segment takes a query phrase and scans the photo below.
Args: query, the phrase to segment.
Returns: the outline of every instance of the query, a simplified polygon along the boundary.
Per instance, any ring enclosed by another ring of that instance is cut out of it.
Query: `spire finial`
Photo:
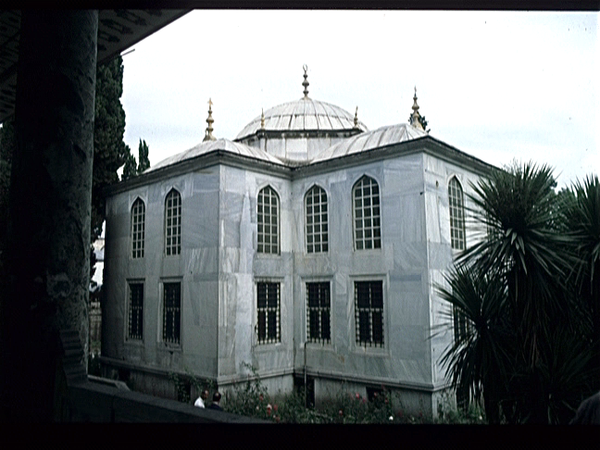
[[[208,113],[208,117],[206,120],[208,126],[205,132],[205,136],[203,140],[204,141],[212,140],[216,140],[216,138],[212,135],[213,129],[212,124],[214,123],[214,119],[212,117],[212,107],[213,103],[210,97],[208,102],[209,106]]]
[[[309,83],[307,80],[307,73],[308,67],[305,63],[303,66],[304,73],[303,78],[304,76],[304,80],[302,84],[304,87],[304,92],[303,90],[304,95],[304,99],[308,99],[308,89]]]
[[[260,129],[263,130],[265,129],[265,120],[264,111],[261,107],[261,116]]]
[[[358,128],[358,106],[356,106],[355,114],[354,119],[354,128]]]
[[[417,102],[417,90],[415,85],[414,90],[414,96],[413,98],[414,102],[412,107],[413,111],[413,112],[410,117],[410,124],[414,127],[418,129],[424,130],[420,120],[419,106]]]

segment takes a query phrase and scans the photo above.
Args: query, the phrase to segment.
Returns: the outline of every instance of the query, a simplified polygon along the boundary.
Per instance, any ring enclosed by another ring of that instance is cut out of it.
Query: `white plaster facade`
[[[222,391],[247,380],[252,365],[272,393],[292,391],[295,381],[308,377],[317,402],[344,387],[366,394],[367,389],[385,388],[401,393],[404,409],[436,414],[439,399],[448,386],[438,359],[453,337],[450,331],[433,336],[434,326],[441,324],[443,306],[435,288],[452,262],[448,184],[454,176],[460,182],[467,203],[470,184],[494,168],[436,139],[417,127],[404,124],[368,131],[347,112],[349,125],[343,130],[321,125],[321,129],[289,129],[280,123],[268,129],[269,110],[260,127],[247,126],[237,142],[210,137],[192,149],[175,156],[131,180],[112,186],[108,196],[104,280],[102,359],[106,373],[118,371],[138,389],[158,395],[173,396],[169,373],[188,374],[215,381]],[[381,248],[356,249],[354,233],[353,187],[365,175],[379,185]],[[307,253],[305,195],[315,184],[326,192],[328,209],[328,250],[320,253]],[[279,197],[279,251],[272,255],[258,252],[258,193],[269,185]],[[375,282],[383,288],[382,334],[375,337],[375,315],[370,326],[371,341],[359,339],[356,290],[359,281]],[[329,338],[310,342],[307,309],[307,283],[327,283],[329,287]],[[262,343],[258,334],[271,332],[258,322],[258,282],[279,285],[279,332],[272,343]],[[165,198],[173,188],[181,195],[181,254],[165,255]],[[165,284],[176,282],[181,285],[179,343],[164,342]],[[145,204],[144,257],[132,258],[132,206],[138,198]],[[131,284],[143,284],[142,328],[131,336]],[[305,114],[314,114],[318,106]]]

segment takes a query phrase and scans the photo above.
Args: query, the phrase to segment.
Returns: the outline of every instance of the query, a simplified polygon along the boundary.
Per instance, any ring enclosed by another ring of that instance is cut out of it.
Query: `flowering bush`
[[[421,412],[415,416],[404,413],[398,394],[394,395],[383,386],[380,392],[374,392],[370,400],[364,397],[360,393],[340,391],[336,397],[322,402],[318,409],[305,407],[305,392],[301,391],[286,395],[271,396],[261,381],[255,369],[249,365],[252,374],[243,385],[237,385],[233,391],[227,392],[223,406],[225,411],[241,415],[259,418],[277,423],[336,424],[415,424],[432,423],[431,418],[427,417]],[[472,408],[467,414],[455,410],[441,408],[438,412],[440,418],[435,423],[484,423],[480,409]]]

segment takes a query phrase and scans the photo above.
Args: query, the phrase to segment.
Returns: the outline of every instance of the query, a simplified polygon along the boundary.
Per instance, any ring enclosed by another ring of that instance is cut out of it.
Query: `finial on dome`
[[[263,130],[265,129],[265,120],[264,111],[261,107],[261,116],[260,129]]]
[[[302,84],[304,87],[304,92],[303,90],[304,95],[304,99],[308,99],[308,89],[309,83],[307,80],[307,73],[308,67],[305,63],[305,65],[303,65],[304,75],[303,74],[304,80]]]
[[[205,136],[203,140],[204,141],[212,140],[216,140],[216,138],[212,135],[213,129],[212,124],[214,123],[214,119],[212,117],[212,106],[213,104],[211,99],[209,98],[208,104],[209,104],[208,114],[208,118],[206,120],[208,126],[205,132]]]
[[[415,85],[414,92],[414,96],[413,98],[414,102],[412,107],[413,111],[413,112],[410,117],[410,124],[414,127],[418,129],[424,130],[420,120],[419,107],[417,102],[417,98],[416,87]]]
[[[358,106],[356,106],[355,114],[354,119],[354,128],[358,128]]]

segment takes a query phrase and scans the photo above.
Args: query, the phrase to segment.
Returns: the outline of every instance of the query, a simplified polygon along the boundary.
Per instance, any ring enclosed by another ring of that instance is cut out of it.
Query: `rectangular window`
[[[164,283],[164,295],[163,318],[163,341],[167,343],[176,344],[180,344],[180,331],[181,309],[181,283],[177,282],[175,283]]]
[[[257,285],[257,321],[258,343],[263,344],[280,342],[280,283],[275,283],[259,282]]]
[[[307,301],[307,339],[309,342],[330,343],[330,282],[306,283]]]
[[[383,347],[384,343],[383,316],[383,285],[382,281],[368,281],[364,282],[355,282],[355,311],[356,333],[356,341],[359,345],[366,346]]]
[[[143,307],[144,287],[143,283],[136,282],[134,283],[129,283],[129,330],[128,335],[130,339],[141,340],[143,339]]]

